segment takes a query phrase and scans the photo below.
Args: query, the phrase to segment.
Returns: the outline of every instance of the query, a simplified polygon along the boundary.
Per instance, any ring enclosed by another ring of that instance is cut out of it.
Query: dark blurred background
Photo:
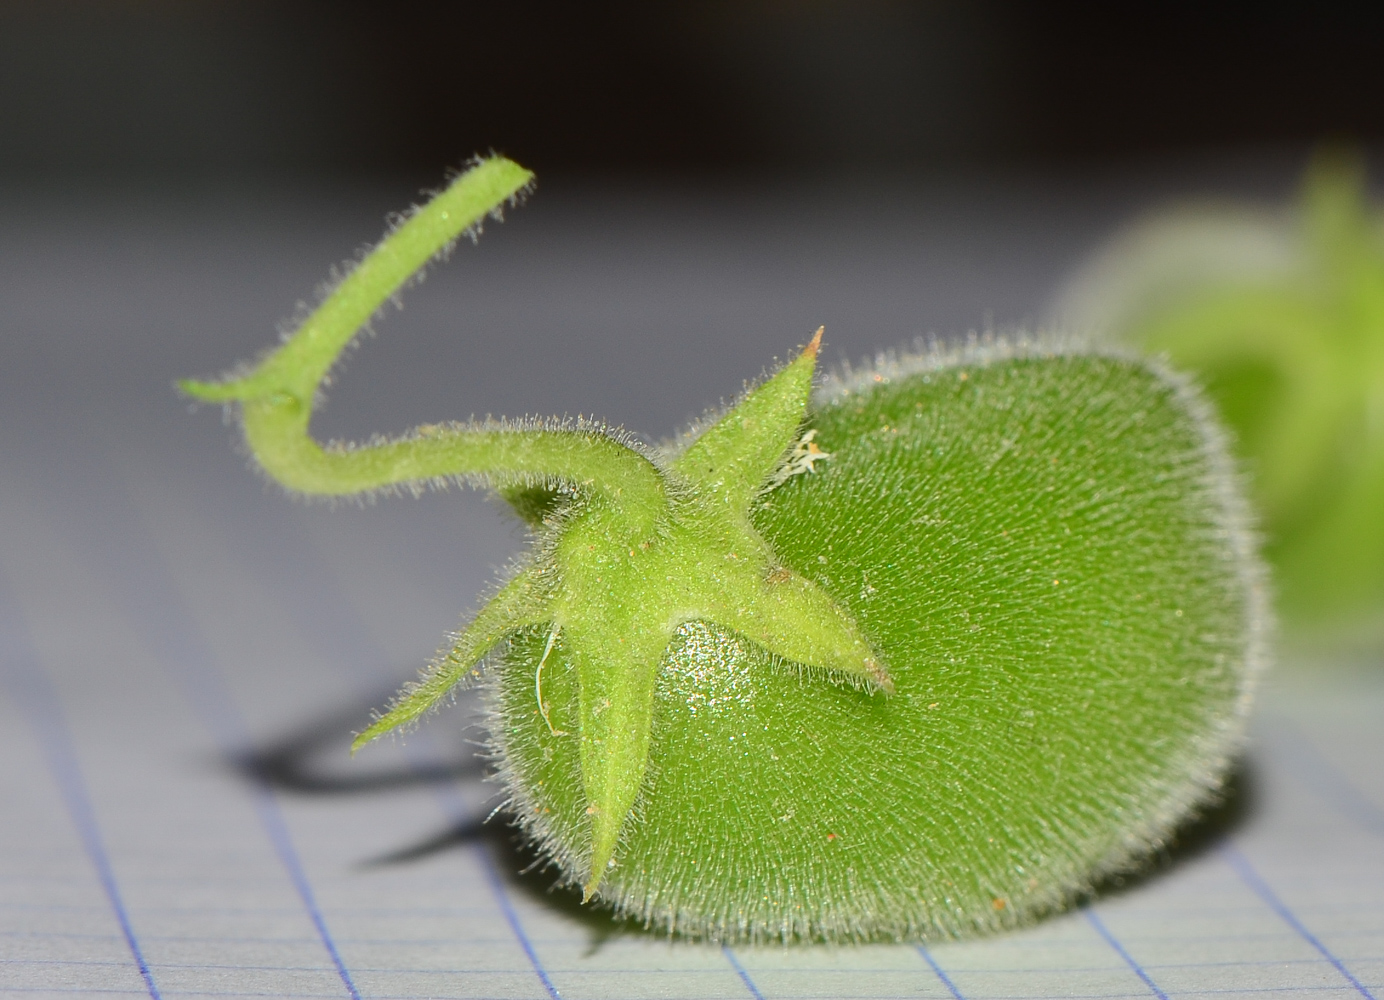
[[[26,402],[45,383],[110,404],[177,406],[172,376],[213,373],[263,347],[328,273],[380,232],[381,222],[479,151],[499,150],[538,172],[540,196],[458,265],[438,269],[389,321],[386,342],[359,353],[343,376],[339,402],[314,419],[321,433],[349,436],[467,413],[590,413],[661,435],[729,394],[824,323],[833,364],[928,335],[1043,323],[1050,298],[1085,257],[1138,213],[1181,197],[1291,199],[1309,151],[1323,139],[1384,140],[1384,8],[1287,5],[1025,3],[1014,0],[707,0],[700,2],[500,3],[302,0],[0,0],[0,371],[15,414],[41,413],[46,428],[73,411],[71,401]]]
[[[495,148],[551,176],[632,172],[710,175],[946,170],[982,165],[1098,163],[1194,150],[1297,146],[1336,136],[1369,143],[1384,134],[1379,68],[1384,64],[1384,9],[1364,4],[1033,3],[998,0],[709,0],[697,3],[498,3],[314,0],[9,0],[0,4],[0,179],[158,184],[327,175],[404,175],[430,181],[477,150]]]

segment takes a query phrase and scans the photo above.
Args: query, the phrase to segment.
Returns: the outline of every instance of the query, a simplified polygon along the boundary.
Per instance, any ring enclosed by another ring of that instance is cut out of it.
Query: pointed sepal
[[[826,673],[824,679],[872,692],[893,693],[894,686],[885,664],[859,629],[849,612],[809,579],[783,566],[772,570],[751,599],[729,600],[712,612],[712,620],[745,636],[778,658]]]
[[[674,462],[677,471],[710,489],[731,510],[744,511],[779,469],[784,456],[798,439],[798,430],[806,414],[823,330],[819,329],[799,356],[762,384],[750,391],[740,402],[704,432]]]
[[[450,694],[474,681],[480,674],[477,665],[487,652],[513,632],[523,627],[543,623],[549,588],[544,585],[543,573],[535,566],[516,574],[477,615],[448,651],[433,662],[417,681],[405,686],[388,710],[352,740],[352,754],[383,734],[416,721]]]

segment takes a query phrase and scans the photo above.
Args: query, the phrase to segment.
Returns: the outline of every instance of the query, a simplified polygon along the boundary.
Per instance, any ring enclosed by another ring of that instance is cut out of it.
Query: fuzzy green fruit
[[[398,439],[319,446],[307,430],[321,380],[370,314],[456,236],[525,189],[531,175],[507,160],[484,160],[389,234],[276,352],[222,382],[183,382],[192,397],[236,404],[250,450],[266,473],[302,494],[348,495],[467,482],[495,488],[536,530],[532,550],[435,662],[357,740],[357,745],[417,720],[459,686],[483,677],[491,696],[493,749],[519,818],[566,879],[622,913],[671,932],[722,939],[900,939],[1007,927],[1052,909],[1156,847],[1191,810],[1214,795],[1240,739],[1266,623],[1260,568],[1220,438],[1199,398],[1182,382],[1148,363],[1048,341],[993,342],[897,360],[826,385],[811,402],[819,334],[798,357],[674,447],[651,451],[601,426],[518,423],[428,425]]]
[[[884,656],[896,690],[888,699],[816,684],[731,632],[700,622],[686,624],[662,663],[648,776],[601,891],[618,910],[661,929],[722,939],[907,939],[1009,927],[1064,905],[1101,875],[1126,868],[1164,841],[1193,808],[1214,794],[1240,738],[1254,670],[1263,654],[1264,591],[1219,439],[1197,397],[1179,379],[1126,358],[994,346],[911,357],[827,386],[808,422],[830,458],[815,475],[796,476],[769,492],[752,517],[781,558],[847,607]],[[575,741],[550,731],[535,707],[532,679],[544,636],[531,632],[510,644],[493,683],[493,747],[523,824],[565,872],[583,872],[588,856]],[[543,675],[553,729],[571,729],[577,695],[575,676],[555,649]]]

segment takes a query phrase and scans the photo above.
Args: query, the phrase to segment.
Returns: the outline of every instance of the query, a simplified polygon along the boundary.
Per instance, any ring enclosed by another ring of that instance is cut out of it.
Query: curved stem
[[[340,354],[383,303],[438,254],[444,253],[458,238],[507,202],[512,203],[531,185],[533,173],[504,158],[494,157],[477,163],[399,225],[346,276],[289,339],[246,376],[217,382],[183,381],[179,386],[190,395],[208,402],[242,401],[281,392],[307,401]]]
[[[358,446],[320,445],[309,434],[309,424],[319,385],[335,361],[377,309],[425,265],[486,216],[515,201],[531,183],[532,173],[510,161],[496,157],[479,162],[396,228],[346,276],[292,336],[248,374],[218,382],[182,381],[179,387],[190,396],[207,402],[239,402],[247,443],[263,469],[288,488],[311,494],[345,495],[391,486],[473,475],[506,481],[533,482],[561,481],[576,489],[601,493],[638,513],[655,513],[664,494],[663,476],[649,459],[606,434],[593,430],[555,430],[530,427],[431,427],[397,439]]]
[[[457,639],[450,649],[433,661],[417,681],[406,686],[387,711],[353,740],[352,754],[367,743],[396,728],[414,723],[450,693],[481,675],[476,665],[488,652],[508,635],[525,626],[546,623],[549,612],[547,605],[550,597],[541,574],[529,569],[520,573],[500,590]]]
[[[281,396],[244,402],[241,413],[246,440],[261,467],[284,486],[303,493],[323,495],[348,495],[400,484],[424,484],[461,476],[480,476],[503,483],[561,481],[578,490],[602,493],[626,506],[654,505],[663,495],[662,476],[650,460],[606,434],[596,431],[454,426],[423,429],[411,436],[360,446],[330,444],[323,447],[308,434],[309,408],[295,398]]]

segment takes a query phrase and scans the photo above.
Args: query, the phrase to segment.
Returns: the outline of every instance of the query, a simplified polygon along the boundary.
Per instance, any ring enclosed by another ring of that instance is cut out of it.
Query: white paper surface
[[[10,996],[539,997],[958,997],[1384,997],[1384,668],[1311,677],[1281,671],[1265,692],[1243,784],[1246,807],[1227,832],[1077,911],[1003,937],[922,946],[730,948],[652,938],[544,891],[550,878],[513,875],[525,863],[502,826],[481,827],[495,789],[482,782],[463,703],[403,746],[380,746],[348,761],[347,740],[399,680],[409,677],[515,546],[515,532],[481,499],[456,495],[337,511],[293,504],[246,473],[212,414],[188,415],[167,388],[189,359],[146,349],[131,363],[100,339],[105,320],[135,328],[143,305],[118,297],[96,304],[60,350],[11,346],[0,441],[0,991]],[[8,307],[11,341],[44,337],[44,312]],[[78,260],[76,236],[48,252],[53,262]],[[11,301],[31,302],[34,286],[11,275]],[[234,360],[236,351],[201,348],[195,357]]]

